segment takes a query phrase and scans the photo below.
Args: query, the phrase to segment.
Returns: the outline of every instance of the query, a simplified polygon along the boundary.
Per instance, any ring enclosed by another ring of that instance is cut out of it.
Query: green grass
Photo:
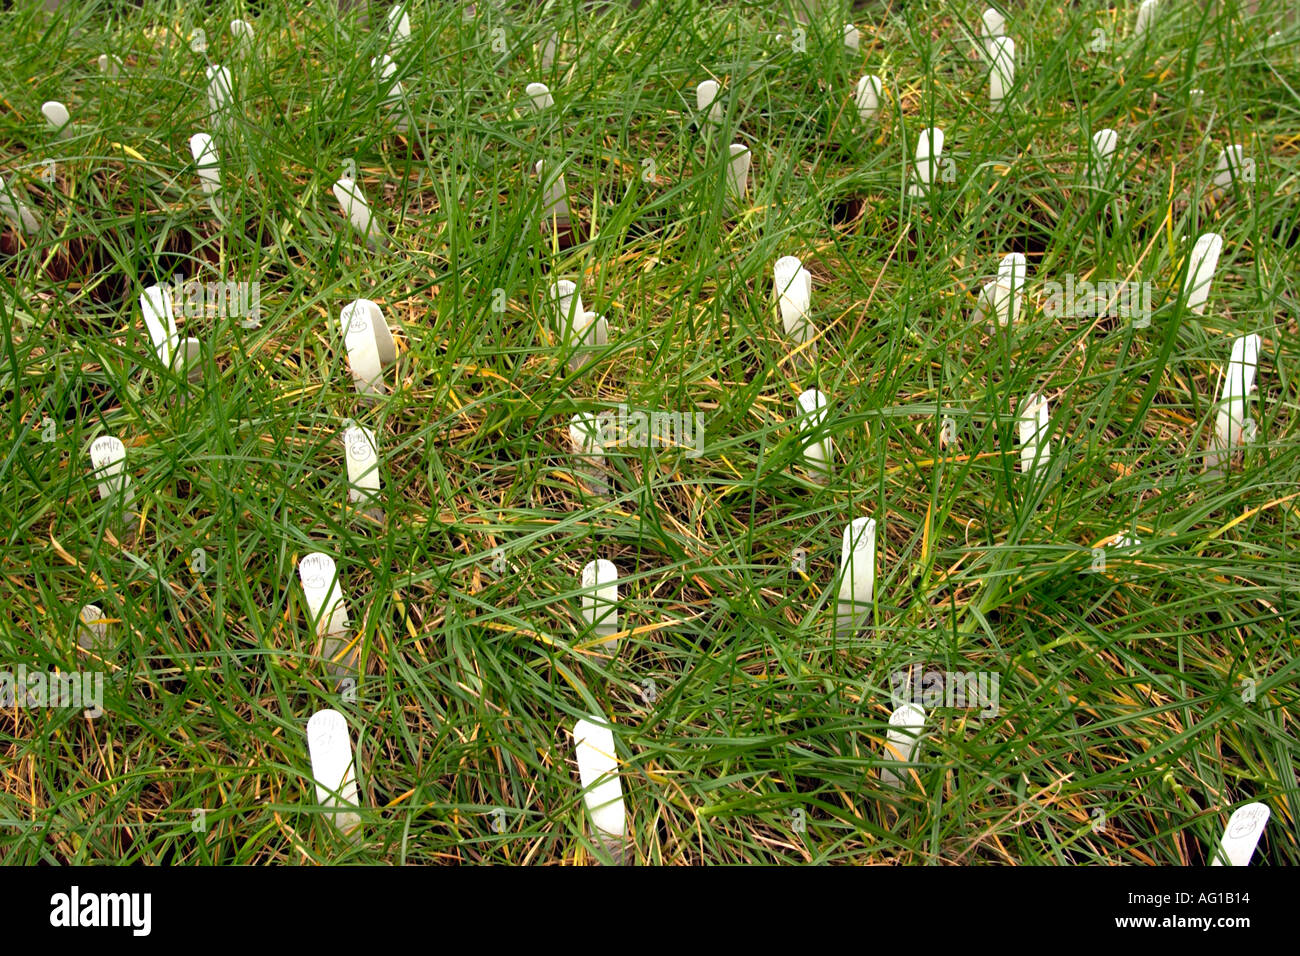
[[[105,713],[8,707],[0,715],[0,858],[12,863],[588,862],[598,856],[574,766],[572,723],[591,712],[614,720],[633,859],[641,863],[1204,863],[1234,807],[1258,799],[1273,812],[1255,862],[1296,864],[1296,554],[1300,546],[1297,325],[1300,32],[1284,0],[1261,0],[1258,16],[1169,2],[1145,46],[1127,44],[1137,5],[1030,1],[1007,19],[1019,66],[1008,113],[992,114],[974,42],[983,2],[927,2],[834,13],[807,26],[801,54],[777,5],[648,0],[637,10],[550,4],[411,4],[412,41],[395,56],[413,117],[408,136],[393,133],[370,60],[387,49],[382,11],[334,18],[333,3],[190,6],[146,1],[144,8],[89,1],[47,21],[29,3],[0,14],[0,173],[43,223],[32,237],[5,224],[0,280],[4,453],[0,460],[0,656],[8,670],[106,670]],[[152,356],[137,301],[141,289],[172,274],[261,283],[262,326],[180,315],[179,331],[204,343],[202,381],[189,389]],[[1000,674],[999,713],[935,708],[903,789],[881,786],[892,673],[908,668]],[[619,406],[704,415],[704,455],[625,447],[607,452],[612,494],[594,497],[575,478],[566,440],[572,415]],[[336,558],[365,669],[354,701],[329,682],[298,579],[297,560],[317,549]],[[316,805],[304,726],[324,706],[348,716],[363,799],[361,839],[345,840]],[[1260,436],[1225,475],[1206,475],[1203,460],[1232,338],[1254,331],[1263,339],[1253,414]],[[355,394],[337,323],[341,307],[360,296],[379,302],[400,343],[386,398],[366,403]],[[1152,282],[1152,324],[1045,315],[1041,283],[1066,276]],[[854,633],[834,625],[841,532],[863,514],[879,521],[874,627]],[[231,134],[219,137],[227,215],[218,223],[200,191],[187,140],[208,124],[204,68],[229,65],[240,97]],[[557,345],[545,296],[555,278],[578,280],[585,305],[609,318],[610,344],[574,374]],[[812,273],[817,357],[794,356],[773,308],[772,263],[795,254]],[[1029,298],[1015,331],[1001,335],[971,320],[978,286],[1010,250],[1029,254]],[[382,459],[383,522],[349,510],[340,431],[348,417],[375,429]],[[598,555],[619,566],[623,637],[615,657],[582,629],[580,569]],[[90,481],[88,443],[106,433],[124,440],[141,515],[129,534]],[[836,463],[824,486],[803,470],[794,396],[814,384],[829,396]],[[537,158],[562,166],[583,240],[568,248],[538,230]],[[1020,474],[1016,408],[1035,390],[1051,401],[1052,457],[1044,479]],[[390,247],[368,251],[348,227],[329,188],[352,159]],[[940,126],[957,175],[922,201],[905,195],[916,135]],[[1225,240],[1207,311],[1195,316],[1179,296],[1191,243],[1210,230]],[[1106,125],[1119,131],[1116,196],[1083,185],[1089,136]],[[1256,179],[1224,198],[1209,195],[1216,156],[1234,142],[1256,161]],[[708,145],[695,127],[695,84],[711,76],[725,91],[725,126]],[[752,147],[749,194],[733,207],[723,181],[728,142]],[[892,91],[878,121],[857,120],[852,88],[869,71]],[[102,651],[78,650],[77,611],[93,601],[111,621]],[[1090,574],[1091,549],[1123,531],[1143,541]],[[45,99],[65,101],[77,130],[56,140],[39,112]],[[255,26],[254,54],[237,62],[226,24],[241,15]],[[523,91],[534,79],[549,83],[556,107],[535,115]],[[563,41],[554,68],[542,70],[539,50],[553,29]],[[943,416],[956,420],[961,448],[939,448]],[[105,50],[127,62],[115,80],[94,65]],[[860,54],[839,41],[846,18],[862,30]],[[210,38],[206,58],[183,41],[200,24]],[[38,180],[45,158],[58,162],[54,188]]]

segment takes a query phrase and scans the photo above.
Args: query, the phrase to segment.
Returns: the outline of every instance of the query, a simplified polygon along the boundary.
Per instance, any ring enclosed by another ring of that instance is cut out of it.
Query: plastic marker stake
[[[233,90],[230,72],[225,66],[211,65],[206,69],[207,85],[207,97],[210,115],[214,123],[220,124],[230,120],[230,108],[233,102]]]
[[[1248,866],[1270,816],[1270,809],[1265,803],[1256,802],[1241,806],[1232,813],[1211,866],[1229,865],[1234,866]]]
[[[860,34],[857,28],[854,24],[844,24],[843,31],[844,44],[849,51],[856,53],[860,51]]]
[[[1012,88],[1014,82],[1015,62],[1015,46],[1013,38],[1000,36],[991,39],[991,55],[992,65],[989,76],[990,103],[993,110],[998,111],[1004,109],[1004,100]]]
[[[608,639],[619,633],[618,598],[618,568],[609,560],[599,559],[585,564],[582,574],[582,612],[585,626],[591,628],[596,636]],[[618,640],[606,640],[604,646],[612,653],[617,654]]]
[[[373,248],[384,240],[359,184],[348,178],[341,178],[333,185],[333,192],[344,213],[349,219],[353,227],[363,238],[369,246]]]
[[[558,33],[553,32],[544,43],[541,50],[540,63],[542,69],[550,69],[554,64],[558,50],[559,42],[559,38]]]
[[[134,490],[131,477],[125,470],[126,450],[124,444],[115,436],[102,436],[91,443],[89,450],[92,468],[92,478],[96,481],[101,500],[107,500],[120,495],[120,508],[125,511],[134,501]]]
[[[1019,415],[1019,436],[1021,448],[1021,473],[1041,475],[1046,472],[1050,457],[1050,442],[1048,438],[1049,416],[1049,406],[1047,400],[1036,392],[1027,397]]]
[[[935,182],[935,174],[940,165],[944,140],[943,131],[937,128],[928,128],[920,133],[916,149],[914,170],[915,181],[909,188],[909,196],[927,196],[930,186]]]
[[[118,76],[124,65],[122,59],[115,54],[101,54],[97,60],[99,71],[109,77],[114,77]]]
[[[161,365],[166,368],[171,368],[173,357],[179,349],[179,335],[176,327],[170,291],[164,286],[155,285],[146,288],[139,298],[143,318],[155,353]]]
[[[81,648],[89,650],[94,650],[103,645],[106,640],[108,623],[101,608],[94,604],[87,604],[80,609],[78,617],[78,643]]]
[[[1094,188],[1101,189],[1105,187],[1109,180],[1110,164],[1118,142],[1118,135],[1114,129],[1105,128],[1092,135],[1089,168],[1089,182]]]
[[[798,344],[802,344],[808,340],[811,329],[810,319],[811,301],[811,275],[796,256],[786,256],[778,259],[774,266],[774,288],[782,321],[783,330],[787,338]]]
[[[856,87],[855,103],[860,119],[864,121],[872,119],[878,112],[883,99],[883,84],[881,79],[874,75],[866,75],[859,80]]]
[[[622,863],[625,828],[625,811],[613,733],[606,721],[600,717],[592,716],[576,722],[573,730],[580,781],[584,794],[584,801],[597,835],[615,863]]]
[[[1005,18],[1000,12],[989,7],[983,13],[981,17],[982,35],[984,52],[987,58],[992,59],[995,52],[993,41],[1005,35]]]
[[[1232,186],[1234,182],[1242,181],[1244,172],[1248,164],[1242,144],[1234,144],[1224,148],[1217,161],[1213,184],[1215,195],[1220,195]]]
[[[1138,43],[1146,37],[1154,25],[1158,12],[1158,0],[1143,0],[1138,11],[1133,34],[1133,40]]]
[[[876,519],[863,517],[855,519],[844,529],[842,541],[837,617],[841,626],[858,627],[870,623],[874,592],[876,548]]]
[[[0,214],[19,225],[23,233],[30,235],[39,230],[40,221],[27,205],[20,201],[15,195],[10,192],[8,185],[4,179],[0,176]]]
[[[193,338],[181,339],[176,327],[170,291],[164,286],[147,287],[140,297],[140,306],[155,354],[163,366],[179,374],[183,372],[192,383],[202,378],[202,367],[199,360],[201,352],[198,340]]]
[[[554,100],[547,85],[540,82],[533,82],[528,84],[525,91],[531,102],[533,109],[539,113],[554,106]]]
[[[727,171],[727,185],[734,198],[741,199],[746,195],[751,162],[751,154],[749,148],[742,144],[733,144],[729,147],[730,159]]]
[[[805,391],[798,396],[797,400],[804,434],[816,433],[824,429],[828,416],[828,403],[824,394],[814,388]],[[829,475],[833,454],[833,442],[829,436],[813,440],[805,447],[804,456],[806,466],[816,481],[824,482]]]
[[[696,96],[697,110],[704,115],[708,123],[714,127],[720,127],[723,121],[723,110],[720,95],[720,85],[715,81],[710,79],[701,82],[696,89]]]
[[[1019,321],[1027,270],[1026,257],[1021,253],[1011,253],[1003,257],[999,265],[998,275],[992,291],[992,301],[998,324],[1003,327],[1014,325]]]
[[[576,286],[571,280],[558,280],[549,288],[547,297],[554,311],[554,327],[565,351],[572,350],[569,359],[570,368],[575,371],[582,367],[591,358],[586,349],[605,346],[608,341],[608,328],[606,319],[594,312],[585,310]]]
[[[570,331],[584,313],[584,307],[576,284],[570,280],[561,279],[553,283],[548,291],[548,298],[557,314],[556,330],[567,343]]]
[[[391,8],[387,16],[386,21],[390,39],[390,47],[395,50],[403,46],[409,41],[411,31],[410,22],[405,3],[401,3]]]
[[[348,482],[348,494],[350,503],[368,506],[373,505],[378,501],[381,489],[381,481],[376,440],[373,430],[367,427],[354,425],[344,429],[342,439],[345,447]]]
[[[191,152],[196,164],[201,186],[210,206],[217,215],[221,215],[219,192],[221,188],[219,157],[216,147],[211,137],[205,133],[196,133],[189,141]]]
[[[570,445],[578,460],[578,465],[575,469],[575,473],[590,493],[599,495],[605,493],[607,486],[601,471],[604,466],[604,448],[602,423],[595,414],[579,413],[573,416],[569,429]]]
[[[248,22],[241,19],[236,19],[231,21],[229,29],[234,41],[234,49],[237,54],[242,57],[252,50],[254,37],[253,27]]]
[[[353,754],[348,725],[343,715],[330,708],[315,712],[308,722],[306,732],[317,798],[321,805],[334,811],[330,818],[336,827],[347,835],[360,824],[360,814],[341,810],[346,807],[359,809],[358,792],[353,763]]]
[[[342,593],[334,560],[324,553],[315,552],[305,555],[299,562],[299,574],[310,617],[317,636],[321,640],[323,654],[329,662],[328,667],[331,677],[340,678],[353,672],[357,654],[355,647],[342,660],[340,652],[344,650],[350,629],[350,621]]]
[[[409,128],[406,100],[402,84],[394,78],[397,68],[389,54],[384,54],[371,60],[371,69],[378,69],[380,76],[380,85],[382,86],[392,80],[383,97],[382,103],[396,130],[400,133],[406,133]]]
[[[68,111],[63,103],[56,101],[46,101],[41,108],[48,125],[52,131],[62,138],[69,138],[73,132]]]
[[[924,709],[916,703],[906,703],[893,711],[890,717],[885,750],[886,759],[906,764],[912,762],[915,757],[923,729],[926,716]],[[881,767],[881,783],[896,789],[901,788],[904,780],[889,767]]]
[[[1198,315],[1204,315],[1211,284],[1222,248],[1223,242],[1222,237],[1214,232],[1201,235],[1197,240],[1192,251],[1184,287],[1188,309]]]
[[[383,369],[396,361],[396,349],[393,337],[378,305],[370,300],[358,299],[345,306],[341,312],[340,325],[355,387],[358,393],[365,395],[383,395],[386,391],[383,379]]]
[[[569,206],[567,200],[567,190],[562,172],[558,172],[553,176],[548,176],[548,168],[545,160],[538,160],[535,165],[535,170],[542,183],[543,191],[543,209],[542,216],[544,224],[554,223],[557,229],[569,226],[571,222]]]
[[[1207,470],[1226,466],[1237,449],[1251,440],[1256,430],[1254,421],[1247,413],[1247,401],[1254,387],[1261,339],[1256,333],[1234,339],[1228,365],[1222,380],[1220,400],[1216,416],[1216,425],[1211,448],[1207,458]]]

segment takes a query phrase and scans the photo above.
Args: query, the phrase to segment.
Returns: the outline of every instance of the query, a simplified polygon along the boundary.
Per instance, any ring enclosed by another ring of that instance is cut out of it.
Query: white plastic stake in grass
[[[711,126],[718,127],[723,123],[723,109],[719,84],[714,80],[709,79],[701,82],[696,89],[696,97],[697,109]]]
[[[1197,315],[1204,315],[1209,292],[1223,244],[1222,236],[1215,233],[1207,233],[1198,238],[1193,248],[1184,285],[1184,291],[1188,308]]]
[[[370,300],[358,299],[345,306],[340,315],[340,326],[349,360],[349,366],[357,392],[364,395],[382,395],[386,391],[383,380],[383,369],[396,361],[396,347],[390,330],[378,305]]]
[[[315,713],[308,722],[306,732],[317,799],[322,806],[337,811],[347,807],[359,808],[358,792],[353,763],[353,754],[349,728],[343,715],[331,709],[324,709]],[[329,819],[345,834],[351,831],[361,822],[358,813],[345,811],[332,814]]]
[[[844,44],[849,51],[856,53],[860,51],[860,34],[857,27],[853,24],[844,24],[843,31]]]
[[[407,106],[402,84],[393,78],[397,69],[396,65],[388,54],[384,54],[379,57],[373,58],[371,62],[372,69],[379,69],[381,87],[392,80],[385,93],[382,102],[397,131],[402,134],[408,131]]]
[[[988,7],[981,16],[981,34],[983,41],[983,50],[986,57],[991,60],[995,54],[994,40],[1005,35],[1005,18],[1000,12]]]
[[[1015,44],[1012,38],[1004,36],[992,38],[990,53],[992,64],[989,75],[989,91],[991,108],[995,111],[1004,109],[1004,100],[1014,85],[1015,63]]]
[[[613,733],[606,720],[596,715],[576,722],[573,730],[579,774],[585,803],[597,836],[616,862],[621,861],[625,828],[625,810]]]
[[[373,246],[381,242],[383,238],[369,206],[359,184],[350,179],[342,178],[333,185],[333,192],[344,213],[349,219],[353,227],[369,245]]]
[[[607,486],[601,471],[604,466],[604,440],[602,422],[596,414],[580,413],[573,416],[569,429],[569,443],[578,461],[573,471],[591,494],[604,494]]]
[[[1099,189],[1104,188],[1109,179],[1110,171],[1110,164],[1118,143],[1118,135],[1114,129],[1105,128],[1092,135],[1089,168],[1089,181],[1092,186]]]
[[[1247,167],[1248,161],[1245,156],[1243,146],[1239,144],[1233,144],[1223,150],[1218,159],[1213,180],[1214,192],[1218,194],[1231,187],[1234,181],[1243,181],[1243,174]]]
[[[987,39],[994,39],[1005,35],[1005,18],[997,9],[988,8],[981,14],[982,36]]]
[[[814,388],[805,391],[798,396],[797,401],[802,421],[802,431],[806,434],[819,432],[825,427],[828,417],[828,402],[824,394]],[[833,455],[833,443],[831,437],[823,437],[809,442],[804,451],[804,460],[808,469],[816,480],[824,481],[829,474]]]
[[[1211,866],[1229,865],[1234,866],[1248,866],[1270,816],[1270,809],[1265,803],[1254,802],[1240,807],[1232,813]]]
[[[1019,321],[1027,270],[1026,257],[1021,253],[1011,253],[1003,257],[999,265],[998,275],[992,290],[992,301],[998,324],[1003,327],[1014,325]]]
[[[10,192],[9,187],[4,178],[0,176],[0,214],[18,225],[24,234],[33,234],[39,229],[40,221],[29,207]]]
[[[553,66],[558,52],[559,42],[559,38],[558,33],[553,32],[544,43],[541,51],[540,64],[543,69],[549,69]]]
[[[548,291],[548,301],[551,302],[557,316],[556,325],[557,332],[563,337],[567,338],[568,334],[584,313],[584,307],[576,284],[570,280],[561,279],[553,283]]]
[[[1247,415],[1247,401],[1254,387],[1261,339],[1256,333],[1234,339],[1229,364],[1223,376],[1216,418],[1216,425],[1210,452],[1207,456],[1207,467],[1212,469],[1226,465],[1238,448],[1251,440],[1255,431],[1255,422]]]
[[[200,360],[201,350],[198,340],[193,338],[181,339],[177,330],[170,291],[167,287],[155,285],[145,289],[139,299],[143,318],[156,356],[163,366],[178,373],[184,373],[190,381],[197,381],[203,375]]]
[[[106,641],[108,623],[102,610],[97,604],[87,604],[80,609],[78,617],[78,645],[85,649],[92,650],[102,645]]]
[[[50,130],[62,138],[67,138],[72,135],[73,130],[70,121],[69,112],[63,103],[56,101],[46,101],[41,108]]]
[[[575,284],[568,280],[560,280],[552,284],[548,292],[548,299],[554,310],[554,326],[564,348],[576,350],[570,358],[570,367],[575,371],[588,361],[589,356],[580,350],[607,345],[608,339],[608,328],[606,319],[594,312],[585,310]]]
[[[883,101],[883,83],[879,76],[867,75],[859,79],[856,87],[855,102],[859,117],[864,121],[872,119],[878,112]]]
[[[345,448],[349,501],[355,504],[372,505],[380,498],[381,482],[376,440],[373,430],[364,426],[353,425],[344,430],[342,437]]]
[[[406,3],[400,3],[391,8],[387,16],[386,22],[390,40],[390,48],[396,50],[406,44],[410,38],[411,28]]]
[[[1158,13],[1158,0],[1143,0],[1138,10],[1132,39],[1137,42],[1145,38],[1154,26]]]
[[[350,621],[339,581],[335,561],[326,554],[315,552],[305,555],[299,562],[299,574],[310,618],[316,634],[321,641],[323,653],[329,662],[328,669],[336,677],[351,673],[356,654],[355,649],[343,660],[341,653],[347,644],[346,638],[350,630]]]
[[[893,711],[890,716],[885,749],[886,760],[902,763],[909,763],[914,759],[924,727],[926,715],[923,707],[915,703],[905,703]],[[881,767],[881,782],[893,788],[900,788],[904,780],[889,767]]]
[[[543,208],[542,215],[543,223],[549,224],[553,223],[558,228],[568,226],[571,222],[571,216],[567,198],[567,189],[562,171],[550,176],[546,160],[538,160],[535,165],[535,170],[542,183],[543,195]]]
[[[203,192],[214,212],[220,214],[220,201],[217,195],[221,187],[219,160],[218,152],[212,139],[207,133],[198,133],[191,137],[189,143],[192,155],[195,161],[200,182]]]
[[[863,517],[855,519],[843,530],[837,615],[840,623],[851,626],[856,626],[870,622],[870,610],[874,600],[874,590],[876,547],[876,519]]]
[[[774,267],[774,290],[777,297],[784,333],[789,340],[801,344],[807,340],[811,331],[810,315],[811,305],[811,275],[796,256],[785,256],[777,260]]]
[[[582,574],[582,614],[585,625],[593,630],[594,635],[608,639],[619,632],[618,599],[618,568],[609,560],[599,559],[585,564]],[[617,653],[618,641],[612,640],[603,645],[612,652]]]
[[[200,28],[196,28],[190,36],[190,47],[192,52],[198,54],[206,54],[208,47],[206,33],[204,29]]]
[[[115,54],[101,54],[97,60],[99,71],[109,77],[114,77],[118,76],[124,66],[122,59]]]
[[[101,500],[106,500],[116,495],[121,495],[120,506],[124,509],[130,506],[134,498],[134,490],[130,474],[125,472],[126,450],[121,440],[113,436],[102,436],[90,444],[89,452],[92,468],[92,476],[96,483]]]
[[[940,167],[944,140],[943,131],[937,128],[928,128],[920,133],[916,147],[914,172],[915,180],[908,193],[913,196],[923,196],[927,194],[931,185],[935,182],[935,176]]]
[[[206,69],[207,85],[207,97],[210,115],[215,125],[229,120],[231,107],[233,103],[233,90],[230,72],[225,66],[211,65]]]
[[[727,184],[732,195],[737,199],[743,198],[746,194],[751,164],[751,154],[749,148],[742,144],[732,144],[729,148],[730,160],[727,169]]]
[[[547,85],[540,82],[533,82],[528,84],[525,91],[535,111],[539,113],[554,106],[554,99]]]
[[[254,38],[254,29],[248,22],[241,19],[236,19],[231,21],[229,28],[234,41],[233,48],[238,56],[245,56],[252,50]]]
[[[170,291],[166,286],[153,285],[145,289],[139,299],[142,314],[155,353],[161,365],[166,368],[171,368],[173,359],[179,348],[180,340],[175,321]]]
[[[1046,472],[1050,458],[1050,441],[1048,437],[1049,421],[1049,406],[1047,400],[1036,392],[1027,397],[1019,414],[1019,435],[1021,450],[1021,473],[1041,476]]]

